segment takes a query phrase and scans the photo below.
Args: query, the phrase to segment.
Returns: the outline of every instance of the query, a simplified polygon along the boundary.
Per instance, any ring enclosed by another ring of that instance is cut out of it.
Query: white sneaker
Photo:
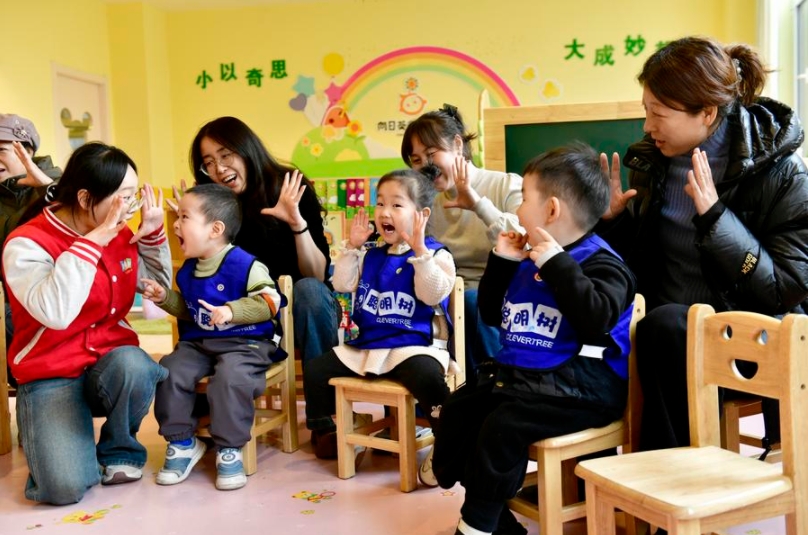
[[[201,458],[207,449],[205,443],[194,437],[191,445],[187,446],[183,446],[173,443],[167,444],[166,456],[164,464],[157,474],[156,481],[158,485],[172,485],[180,483],[188,477],[193,467]]]
[[[247,479],[243,465],[243,457],[241,448],[224,448],[217,453],[216,463],[217,475],[215,485],[218,490],[233,490],[241,488],[246,485]]]
[[[432,463],[434,448],[433,446],[429,451],[423,462],[420,465],[418,473],[418,477],[422,484],[428,487],[433,488],[438,486],[438,482],[434,474],[432,467]]]
[[[133,482],[142,479],[142,469],[128,465],[110,465],[105,467],[104,473],[102,476],[102,485],[113,485]]]

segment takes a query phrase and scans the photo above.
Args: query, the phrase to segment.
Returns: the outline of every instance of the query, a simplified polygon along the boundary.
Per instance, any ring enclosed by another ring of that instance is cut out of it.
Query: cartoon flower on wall
[[[321,156],[323,152],[323,148],[321,144],[320,143],[316,143],[311,146],[310,151],[310,152],[313,156],[317,157]]]
[[[311,145],[311,141],[309,137],[308,136],[304,136],[300,141],[300,144],[305,147],[309,147]]]
[[[349,121],[348,127],[347,125],[348,134],[355,137],[362,133],[363,128],[361,122],[357,120]]]
[[[345,128],[336,128],[332,125],[328,124],[323,126],[321,131],[323,139],[328,143],[339,140],[343,138],[345,132]]]

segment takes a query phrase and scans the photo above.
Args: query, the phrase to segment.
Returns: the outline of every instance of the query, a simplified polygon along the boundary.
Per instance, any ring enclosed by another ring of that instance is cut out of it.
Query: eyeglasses
[[[199,168],[202,173],[209,176],[219,167],[229,167],[233,162],[235,154],[234,152],[229,152],[224,154],[223,154],[218,158],[212,158],[203,162]]]

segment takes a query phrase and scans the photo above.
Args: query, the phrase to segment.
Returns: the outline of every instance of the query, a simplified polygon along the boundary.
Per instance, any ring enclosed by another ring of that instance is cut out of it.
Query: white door
[[[107,82],[105,78],[53,64],[54,101],[56,145],[52,155],[55,164],[63,168],[71,152],[88,141],[99,140],[107,143],[111,143],[111,132],[109,116],[109,103]]]

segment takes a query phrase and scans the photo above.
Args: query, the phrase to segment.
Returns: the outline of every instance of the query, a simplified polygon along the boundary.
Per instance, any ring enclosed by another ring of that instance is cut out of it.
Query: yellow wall
[[[192,136],[205,121],[226,114],[240,116],[258,132],[275,155],[286,160],[311,124],[302,113],[290,109],[289,100],[295,96],[293,85],[299,74],[315,78],[318,95],[331,79],[322,66],[324,55],[334,52],[345,58],[344,68],[333,80],[339,84],[368,61],[393,50],[422,44],[456,49],[484,63],[502,77],[524,105],[545,104],[538,87],[522,82],[519,72],[528,64],[536,67],[542,80],[556,80],[564,90],[555,102],[566,103],[639,99],[640,93],[635,76],[657,40],[671,40],[686,34],[708,34],[722,41],[755,42],[756,0],[684,0],[655,4],[644,0],[556,2],[547,0],[412,0],[405,3],[395,0],[363,0],[191,11],[164,11],[144,2],[108,5],[98,0],[33,0],[4,4],[3,21],[8,43],[25,43],[24,47],[9,48],[0,58],[0,111],[13,111],[33,119],[43,137],[43,153],[55,142],[50,61],[110,79],[114,142],[129,152],[138,164],[142,178],[164,187],[190,176],[186,159]],[[476,117],[476,94],[455,81],[436,88],[444,79],[423,74],[419,79],[430,110],[447,101],[457,104],[473,128]],[[372,138],[376,121],[395,114],[378,110],[404,89],[390,82],[378,86],[379,97],[368,97],[366,108],[354,112]],[[289,77],[282,80],[263,79],[262,88],[247,86],[244,69],[260,65],[268,75],[272,59],[285,59]],[[240,83],[215,82],[205,91],[194,83],[203,68],[218,78],[218,64],[235,62]],[[565,47],[574,38],[586,43],[589,56],[585,62],[564,61]],[[613,67],[592,66],[594,48],[609,43],[615,46]],[[637,57],[623,55],[623,39],[640,34],[647,40],[646,51]],[[380,143],[394,152],[399,140],[392,133]]]
[[[99,76],[109,76],[110,64],[106,4],[100,0],[27,0],[23,1],[4,1],[0,18],[2,23],[4,47],[0,59],[0,112],[18,114],[33,120],[41,137],[42,155],[53,150],[56,141],[55,118],[53,99],[52,63]]]

